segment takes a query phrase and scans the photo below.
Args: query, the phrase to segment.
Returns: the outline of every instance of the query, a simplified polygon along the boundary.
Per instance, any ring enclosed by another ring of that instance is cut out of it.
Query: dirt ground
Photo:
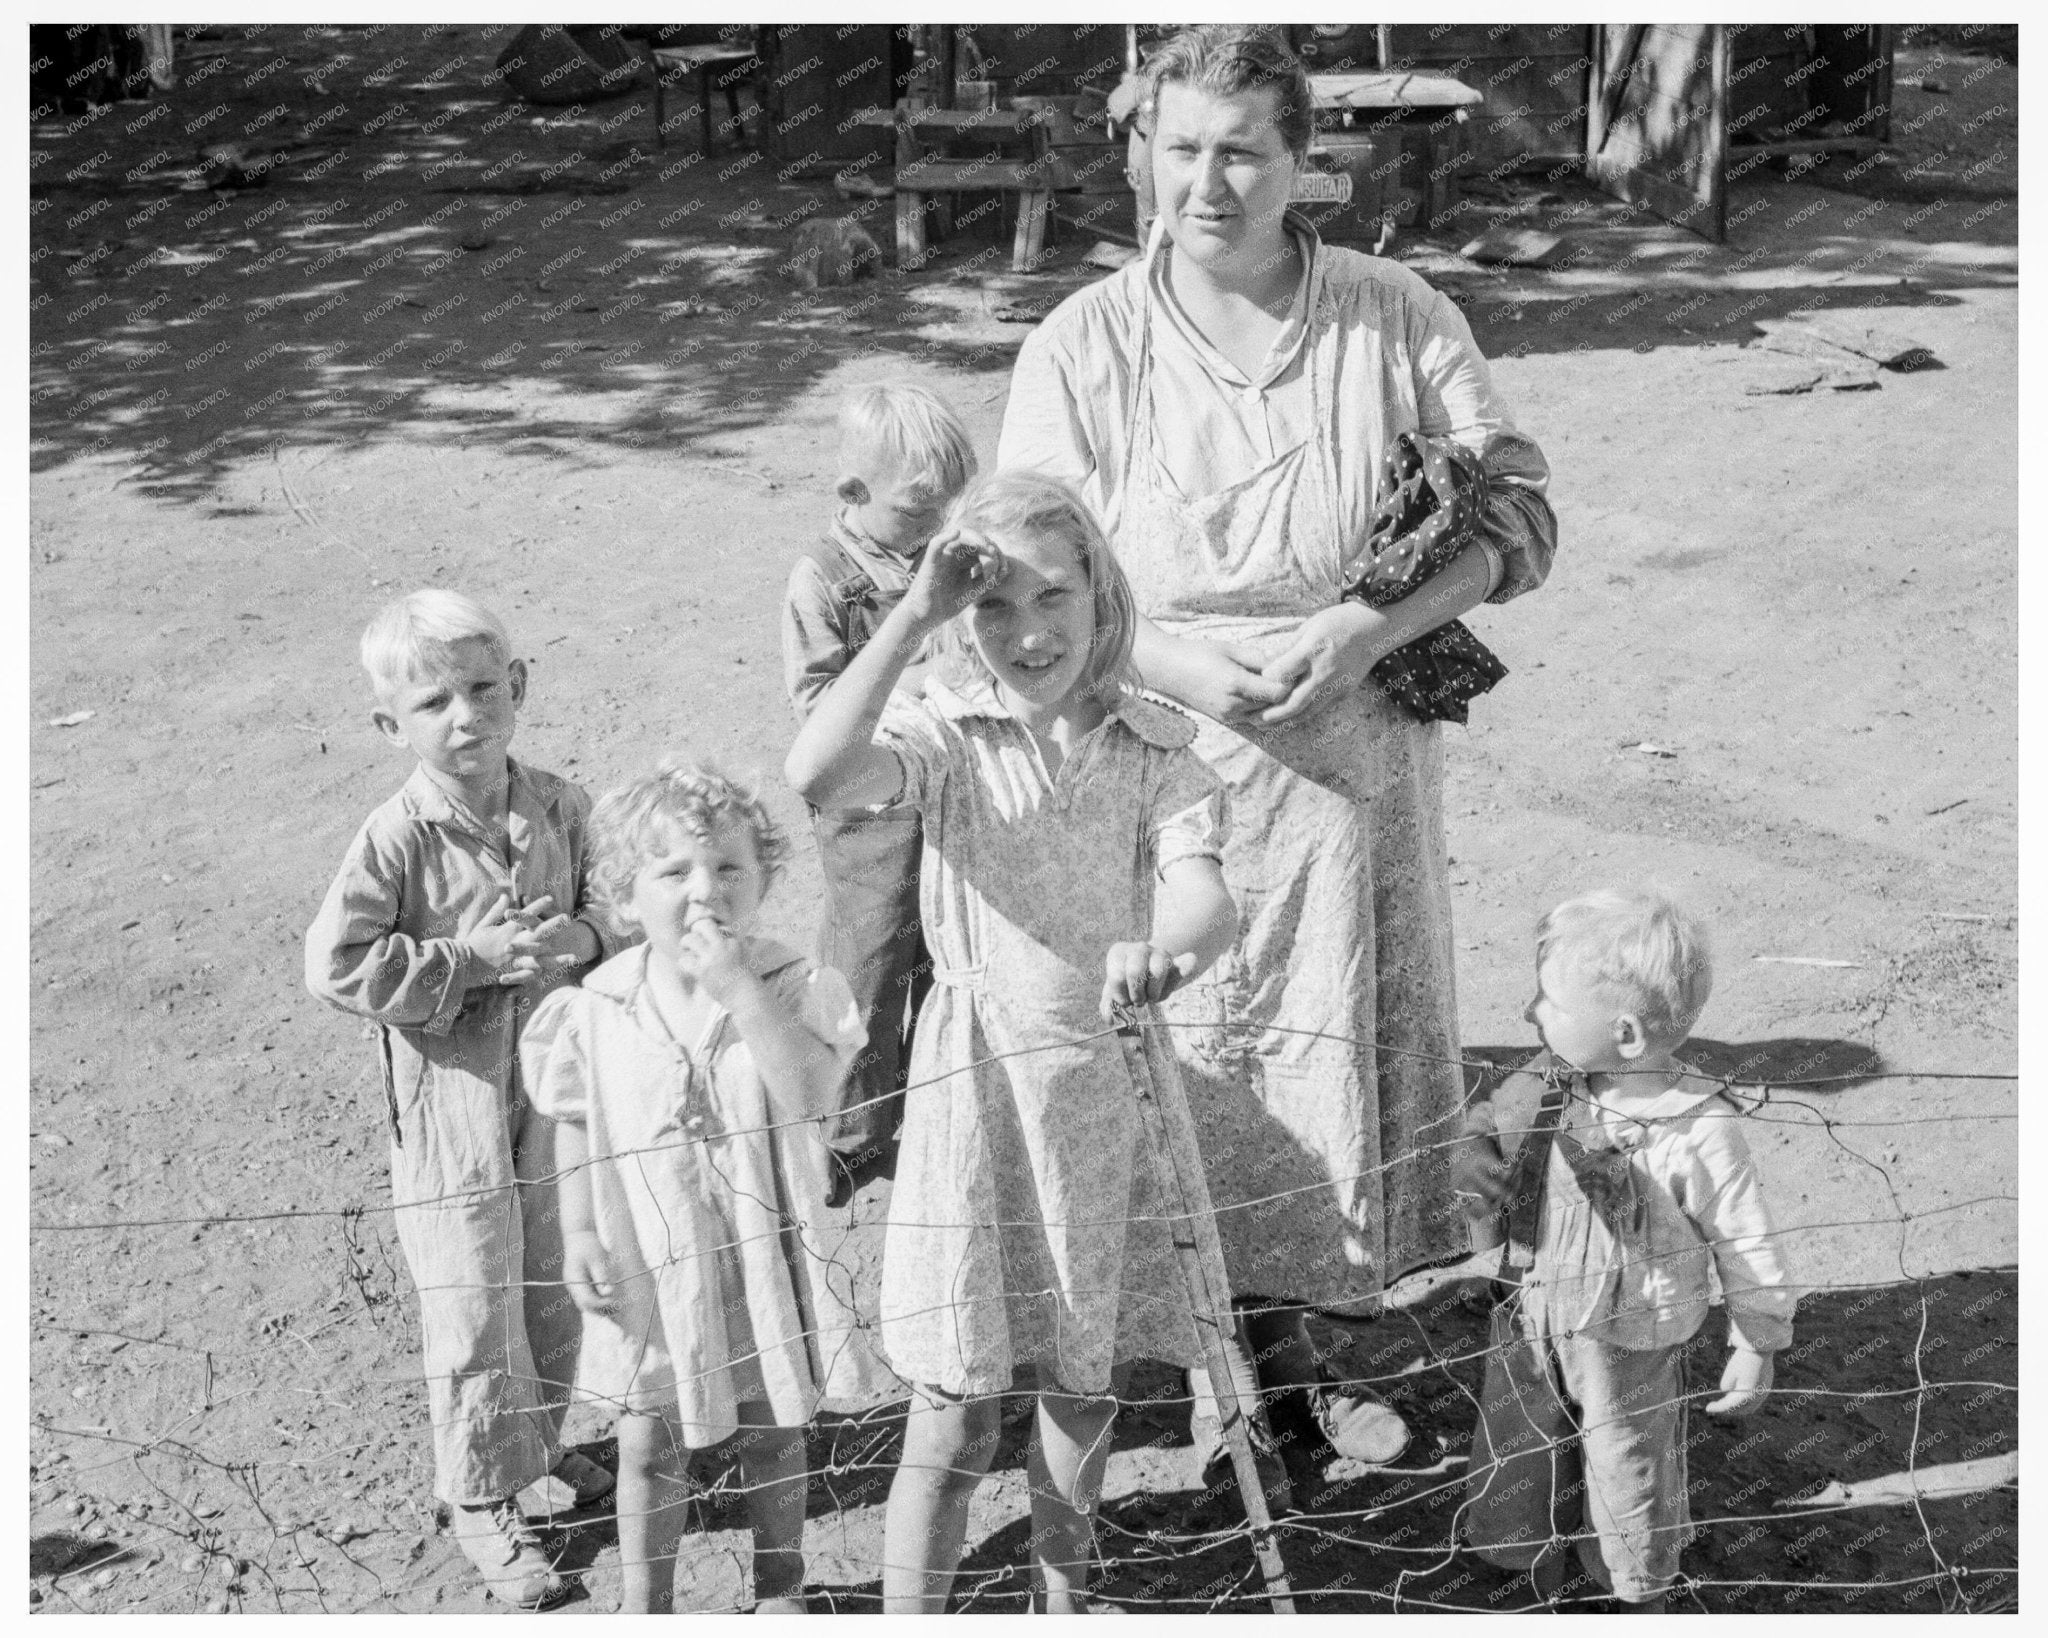
[[[775,620],[787,568],[829,513],[834,402],[854,382],[908,376],[946,393],[991,454],[1025,309],[1042,309],[1097,275],[1070,234],[1044,271],[1015,277],[995,236],[951,241],[931,271],[808,296],[774,274],[797,222],[845,202],[749,152],[698,157],[690,130],[658,152],[644,94],[565,118],[507,101],[482,78],[509,29],[268,29],[196,41],[172,94],[31,130],[30,1596],[39,1609],[489,1609],[431,1510],[411,1294],[387,1216],[380,1097],[365,1027],[315,1006],[301,986],[301,935],[355,826],[407,773],[370,730],[354,640],[379,602],[419,583],[464,587],[502,611],[534,673],[517,749],[597,790],[674,752],[757,777],[792,824]],[[1525,1054],[1531,925],[1557,897],[1599,882],[1656,879],[1712,918],[1720,965],[1697,1057],[1772,1089],[1750,1131],[1808,1297],[1771,1406],[1745,1428],[1696,1425],[1692,1608],[1797,1610],[2015,1608],[2017,1490],[1861,1512],[1796,1505],[1827,1482],[2017,1450],[2016,1086],[2016,1060],[2017,71],[2002,61],[1902,53],[1894,161],[1740,179],[1729,243],[1712,247],[1563,180],[1475,190],[1456,230],[1398,250],[1461,302],[1510,402],[1552,459],[1562,545],[1547,588],[1470,620],[1513,671],[1449,740],[1448,810],[1465,1040],[1475,1059]],[[1416,1288],[1379,1323],[1322,1331],[1354,1374],[1382,1378],[1419,1433],[1397,1469],[1337,1473],[1282,1538],[1295,1585],[1319,1611],[1506,1607],[1512,1589],[1451,1542],[1484,1322],[1441,1288]],[[1102,1531],[1109,1601],[1133,1609],[1259,1608],[1262,1594],[1232,1503],[1197,1489],[1167,1373],[1138,1371],[1119,1431]],[[808,1547],[820,1606],[873,1609],[895,1414],[882,1406],[821,1422]],[[1772,394],[1787,359],[1743,346],[1763,322],[1813,307],[1910,333],[1939,361],[1865,390]],[[962,1605],[1022,1607],[1023,1426],[1015,1421],[975,1509]],[[745,1605],[742,1520],[714,1489],[688,1542],[684,1599],[702,1610]],[[1555,272],[1484,270],[1453,249],[1497,218],[1570,229],[1585,254]],[[571,1522],[565,1561],[588,1574],[572,1612],[617,1606],[616,1538],[606,1515]],[[189,174],[195,146],[233,133],[281,158],[261,187],[213,190]],[[806,848],[769,906],[770,931],[807,941],[817,866]]]

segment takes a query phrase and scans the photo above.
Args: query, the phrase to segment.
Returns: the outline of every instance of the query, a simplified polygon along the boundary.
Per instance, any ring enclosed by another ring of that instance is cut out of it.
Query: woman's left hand
[[[1355,690],[1389,649],[1387,618],[1380,612],[1360,603],[1347,601],[1312,615],[1301,623],[1290,646],[1264,664],[1261,675],[1269,682],[1289,689],[1285,698],[1259,714],[1256,720],[1269,725],[1289,721],[1315,708],[1336,693]]]

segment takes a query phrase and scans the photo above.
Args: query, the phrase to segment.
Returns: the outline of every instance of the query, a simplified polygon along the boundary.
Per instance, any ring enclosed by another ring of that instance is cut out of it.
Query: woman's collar
[[[1290,368],[1308,332],[1320,298],[1324,267],[1320,237],[1314,225],[1290,206],[1282,218],[1283,231],[1293,235],[1302,253],[1303,273],[1292,295],[1282,328],[1268,354],[1266,365],[1256,380],[1244,375],[1197,329],[1173,295],[1166,279],[1166,254],[1171,241],[1162,216],[1155,218],[1143,265],[1147,286],[1156,306],[1213,373],[1245,385],[1267,386]]]

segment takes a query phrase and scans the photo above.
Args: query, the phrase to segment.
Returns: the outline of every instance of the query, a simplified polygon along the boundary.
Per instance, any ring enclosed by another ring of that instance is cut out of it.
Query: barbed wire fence
[[[1759,1418],[1723,1424],[1695,1413],[1684,1443],[1697,1451],[1690,1545],[1672,1603],[1699,1610],[2016,1609],[2017,1271],[1913,1272],[1908,1251],[1914,1223],[2017,1204],[2015,1194],[1987,1192],[1911,1210],[1901,1196],[1901,1145],[1870,1154],[1860,1134],[1971,1122],[2009,1144],[2017,1075],[1876,1069],[1771,1081],[1717,1077],[1745,1124],[1818,1127],[1836,1150],[1871,1173],[1874,1211],[1829,1222],[1792,1222],[1779,1204],[1779,1235],[1892,1231],[1896,1278],[1804,1288],[1793,1342]],[[352,1202],[268,1211],[32,1223],[31,1236],[308,1227],[340,1271],[324,1317],[309,1327],[276,1315],[251,1347],[206,1331],[203,1302],[185,1334],[146,1336],[37,1313],[31,1339],[158,1351],[156,1425],[122,1426],[36,1411],[31,1432],[67,1446],[31,1459],[31,1487],[67,1486],[75,1529],[31,1541],[54,1602],[82,1607],[177,1553],[183,1584],[147,1594],[160,1608],[416,1608],[467,1582],[467,1572],[422,1563],[439,1522],[417,1479],[428,1426],[419,1378],[393,1361],[417,1350],[417,1326],[383,1221],[394,1205]],[[1338,1338],[1326,1356],[1337,1386],[1380,1395],[1406,1415],[1417,1436],[1393,1467],[1337,1461],[1265,1531],[1247,1518],[1234,1480],[1162,1482],[1194,1406],[1183,1375],[1163,1365],[1123,1373],[1115,1441],[1130,1466],[1097,1510],[1097,1603],[1137,1611],[1257,1611],[1273,1604],[1270,1550],[1280,1555],[1297,1609],[1484,1612],[1530,1606],[1529,1578],[1479,1560],[1463,1540],[1473,1474],[1467,1458],[1489,1346],[1477,1258],[1399,1281],[1372,1322],[1320,1315]],[[874,1609],[882,1566],[877,1523],[849,1532],[847,1514],[881,1504],[895,1468],[904,1407],[900,1392],[818,1422],[811,1438],[806,1543],[814,1608]],[[733,1467],[743,1436],[697,1464],[696,1540],[678,1560],[711,1596],[699,1608],[745,1609],[745,1553],[731,1533],[748,1488]],[[1984,1087],[1999,1108],[1886,1119],[1843,1119],[1813,1101],[1823,1090],[1876,1081],[1952,1081]],[[956,1608],[1018,1608],[1029,1594],[1023,1524],[1007,1524],[970,1550],[954,1588]],[[237,1401],[289,1405],[318,1407],[298,1434],[278,1415],[271,1428],[292,1454],[258,1457],[213,1446],[202,1424]],[[559,1521],[562,1573],[589,1577],[617,1522],[611,1505]],[[375,1447],[411,1455],[379,1522],[371,1484],[334,1499]],[[786,1120],[593,1157],[585,1166],[613,1165],[815,1122]],[[1036,1390],[1004,1392],[999,1469],[1016,1465]],[[1551,1599],[1552,1608],[1592,1607],[1607,1594],[1582,1578]],[[101,1516],[91,1486],[118,1478],[134,1493]],[[1696,1405],[1715,1396],[1712,1371],[1691,1370],[1684,1397]],[[853,1286],[864,1283],[840,1236],[826,1254]],[[1251,1210],[1301,1189],[1218,1205],[1217,1214]],[[727,1254],[734,1242],[677,1250],[671,1261]],[[1707,1358],[1720,1328],[1711,1321],[1685,1352]],[[407,1202],[411,1208],[478,1198],[488,1189]],[[1108,1029],[1024,1052],[1069,1048],[1115,1034]],[[1570,1547],[1561,1534],[1495,1549]],[[1833,1524],[1875,1515],[1846,1543]],[[1485,1059],[1458,1058],[1468,1075],[1499,1072]],[[593,1423],[619,1404],[579,1407]],[[868,1303],[856,1325],[878,1329]]]

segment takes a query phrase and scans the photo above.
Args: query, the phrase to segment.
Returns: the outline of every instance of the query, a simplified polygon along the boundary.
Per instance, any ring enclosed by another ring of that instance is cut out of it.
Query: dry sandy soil
[[[32,129],[30,1470],[32,1599],[43,1609],[485,1609],[431,1508],[409,1287],[385,1213],[380,1097],[364,1028],[314,1005],[300,986],[300,936],[355,825],[406,774],[369,729],[354,636],[380,600],[424,582],[469,588],[501,608],[534,672],[519,750],[597,789],[674,751],[758,775],[787,819],[775,611],[789,564],[827,515],[834,400],[853,382],[908,375],[948,394],[991,450],[1021,325],[996,310],[1044,307],[1096,275],[1070,236],[1046,271],[1016,279],[995,239],[955,241],[930,271],[811,298],[772,274],[801,216],[845,208],[828,187],[743,155],[695,161],[692,134],[657,155],[644,95],[564,119],[506,101],[481,78],[508,30],[269,30],[197,42],[170,97]],[[1697,1056],[1772,1089],[1751,1132],[1809,1297],[1772,1406],[1746,1428],[1697,1427],[1693,1606],[1717,1610],[1998,1608],[2017,1601],[2016,1490],[1867,1512],[1791,1506],[1829,1481],[2016,1450],[2016,1006],[2016,71],[1950,52],[1943,97],[1917,90],[1925,56],[1901,58],[1897,162],[1741,179],[1730,243],[1710,248],[1564,181],[1474,198],[1459,232],[1400,251],[1462,302],[1510,400],[1552,458],[1563,545],[1546,589],[1472,620],[1513,670],[1448,747],[1464,1037],[1479,1060],[1524,1054],[1531,923],[1570,889],[1647,877],[1679,889],[1717,928],[1720,977]],[[1483,1324],[1453,1293],[1326,1336],[1355,1374],[1382,1377],[1419,1432],[1398,1470],[1336,1474],[1283,1546],[1313,1609],[1501,1608],[1513,1594],[1450,1540]],[[1260,1590],[1231,1499],[1194,1491],[1167,1373],[1135,1373],[1103,1513],[1108,1595],[1133,1608],[1259,1607]],[[822,1424],[809,1549],[820,1604],[872,1609],[894,1420],[886,1407]],[[1910,332],[1940,361],[1869,391],[1766,395],[1786,359],[1743,347],[1759,322],[1815,306]],[[1015,1423],[976,1506],[963,1604],[1020,1607],[1024,1429]],[[1494,216],[1572,229],[1587,254],[1563,272],[1489,272],[1450,249]],[[745,1603],[739,1513],[713,1492],[689,1541],[685,1599],[705,1609]],[[196,143],[249,128],[281,161],[264,186],[215,192],[187,176]],[[584,1611],[616,1607],[616,1542],[602,1514],[567,1529]],[[803,940],[817,879],[806,854],[770,904],[772,931]]]

